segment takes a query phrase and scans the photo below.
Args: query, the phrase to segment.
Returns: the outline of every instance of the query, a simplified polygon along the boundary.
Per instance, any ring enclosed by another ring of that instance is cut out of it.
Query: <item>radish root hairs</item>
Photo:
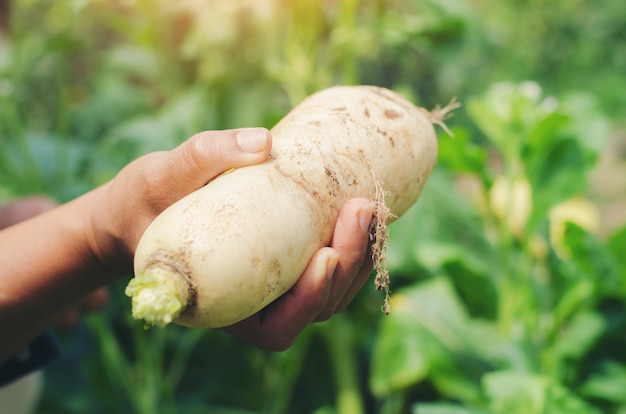
[[[385,192],[379,182],[374,177],[376,192],[374,199],[376,206],[369,230],[371,245],[371,255],[373,266],[376,272],[374,283],[377,290],[385,292],[385,296],[384,303],[382,307],[383,312],[388,315],[390,312],[390,280],[389,273],[386,267],[386,260],[387,242],[389,235],[387,222],[396,218],[391,212],[385,203]]]
[[[389,209],[385,203],[385,192],[376,177],[374,177],[376,192],[374,199],[376,206],[374,213],[374,217],[370,225],[371,257],[374,269],[376,273],[374,283],[377,290],[386,292],[384,302],[381,309],[388,316],[390,312],[390,278],[386,263],[387,242],[389,237],[388,222],[397,218]],[[450,137],[455,136],[447,126],[444,121],[450,117],[455,109],[461,107],[461,103],[457,101],[456,97],[453,97],[447,105],[442,108],[438,103],[433,110],[428,113],[428,118],[432,123],[441,127]]]

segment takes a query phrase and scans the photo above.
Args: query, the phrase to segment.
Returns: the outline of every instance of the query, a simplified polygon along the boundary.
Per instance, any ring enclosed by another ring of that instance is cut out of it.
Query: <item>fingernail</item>
[[[358,210],[357,215],[361,229],[365,232],[369,232],[370,225],[373,215],[374,211],[376,208],[376,203],[372,202],[362,207]]]
[[[326,275],[327,279],[332,280],[335,271],[337,266],[340,254],[337,251],[333,250],[331,251],[333,252],[329,252],[327,259],[326,268]]]
[[[267,144],[267,137],[268,131],[264,128],[247,128],[239,131],[236,136],[237,142],[240,148],[244,151],[250,153],[256,153],[260,152],[266,148]]]

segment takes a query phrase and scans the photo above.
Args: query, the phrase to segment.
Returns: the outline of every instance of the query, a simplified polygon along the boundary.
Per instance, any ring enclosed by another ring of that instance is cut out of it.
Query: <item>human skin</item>
[[[0,230],[37,216],[57,207],[58,203],[48,197],[35,195],[35,196],[22,197],[0,206]],[[108,291],[106,287],[102,287],[81,299],[79,303],[74,307],[63,313],[54,323],[54,327],[61,328],[71,328],[78,323],[82,313],[87,313],[101,310],[106,304],[108,300]]]
[[[225,171],[266,161],[271,149],[271,134],[264,128],[247,128],[233,130],[200,132],[171,151],[155,152],[137,159],[126,166],[112,180],[74,200],[0,230],[0,324],[0,363],[8,358],[69,311],[78,307],[81,301],[113,282],[131,275],[135,248],[146,227],[164,209],[186,195],[200,188]],[[368,278],[372,268],[367,256],[369,237],[368,227],[375,206],[366,199],[358,198],[347,202],[340,213],[331,245],[317,250],[306,269],[291,290],[255,315],[224,329],[231,334],[264,350],[280,351],[289,347],[301,331],[312,322],[325,320],[345,308]]]

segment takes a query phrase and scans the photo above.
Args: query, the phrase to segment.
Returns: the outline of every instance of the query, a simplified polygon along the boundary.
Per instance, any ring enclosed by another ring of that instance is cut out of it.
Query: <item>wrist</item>
[[[129,227],[125,230],[120,225],[123,221],[107,201],[110,200],[110,182],[95,189],[83,196],[87,208],[81,208],[86,214],[84,221],[84,236],[86,244],[93,259],[104,272],[109,281],[113,281],[124,275],[132,273],[132,264],[133,250],[126,239],[125,234],[130,232]]]

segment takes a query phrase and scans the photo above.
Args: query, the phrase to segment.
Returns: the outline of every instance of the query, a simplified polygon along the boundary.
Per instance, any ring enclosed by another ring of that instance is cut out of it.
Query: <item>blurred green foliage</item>
[[[133,321],[121,286],[111,286],[113,301],[103,314],[90,317],[76,330],[63,333],[66,355],[47,371],[47,383],[39,413],[120,412],[155,413],[400,413],[441,414],[626,413],[626,359],[623,352],[626,335],[626,227],[604,229],[598,201],[593,199],[588,182],[612,132],[618,135],[625,125],[620,110],[626,103],[626,11],[621,0],[444,1],[426,0],[236,0],[232,1],[192,0],[26,0],[14,2],[11,34],[0,39],[0,198],[43,192],[64,202],[110,179],[124,164],[146,152],[171,148],[199,130],[261,125],[270,127],[306,95],[333,84],[374,84],[398,90],[428,109],[457,97],[464,105],[448,123],[455,137],[440,136],[439,162],[418,204],[392,228],[388,261],[392,279],[392,314],[381,314],[382,296],[371,286],[366,286],[348,310],[325,323],[310,326],[288,352],[271,355],[251,348],[218,331],[197,331],[174,327],[144,331],[140,322]]]

